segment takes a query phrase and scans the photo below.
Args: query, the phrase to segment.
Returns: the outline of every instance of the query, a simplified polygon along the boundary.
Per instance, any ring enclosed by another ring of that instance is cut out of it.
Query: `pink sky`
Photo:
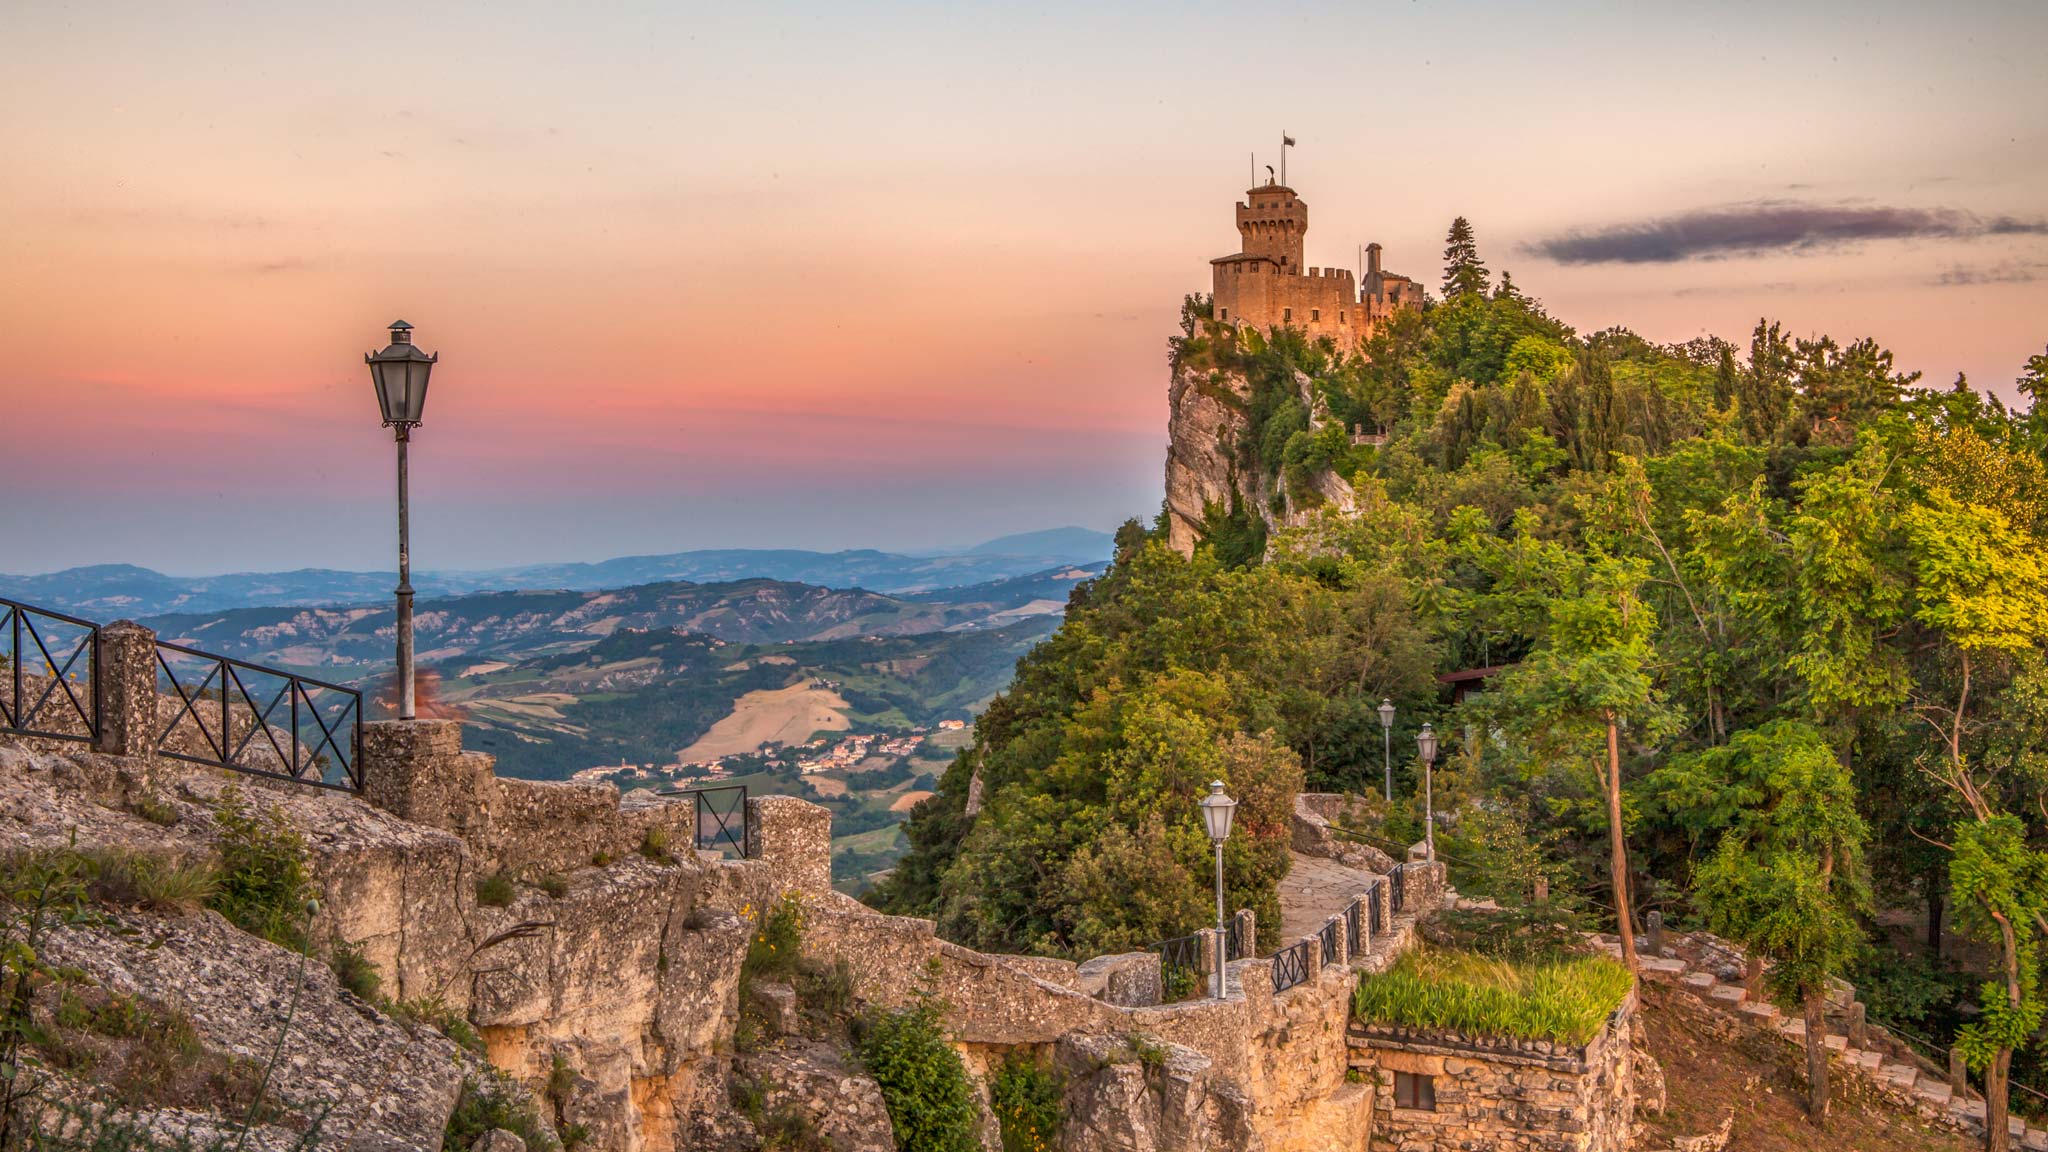
[[[1235,250],[1229,208],[1284,127],[1299,140],[1289,175],[1311,207],[1310,262],[1348,265],[1359,242],[1381,240],[1390,266],[1434,284],[1447,219],[1470,216],[1488,260],[1581,330],[1624,323],[1657,340],[1744,335],[1761,314],[1804,334],[1872,335],[1944,385],[1958,371],[2007,394],[2022,361],[2048,342],[2048,239],[2036,233],[1924,236],[1656,263],[1557,264],[1528,250],[1545,238],[1756,200],[2039,220],[2048,209],[2048,82],[2030,57],[2048,25],[2038,4],[1772,6],[1647,14],[1632,5],[1271,5],[1247,26],[1242,6],[769,5],[561,10],[539,6],[103,6],[21,3],[0,10],[0,41],[14,47],[0,127],[11,171],[0,187],[0,393],[10,418],[0,572],[119,560],[177,571],[387,564],[389,458],[360,358],[400,316],[443,358],[416,455],[419,565],[461,567],[718,546],[931,547],[1068,522],[1101,527],[1157,509],[1164,437],[1164,344],[1183,293],[1206,288],[1208,257]]]

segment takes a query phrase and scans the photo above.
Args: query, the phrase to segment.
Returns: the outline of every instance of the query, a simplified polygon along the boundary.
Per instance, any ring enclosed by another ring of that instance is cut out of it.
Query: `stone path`
[[[1292,852],[1289,873],[1276,886],[1281,913],[1281,937],[1289,941],[1318,932],[1328,918],[1341,912],[1374,882],[1375,874],[1361,869],[1355,869],[1330,859]]]
[[[1984,1101],[1973,1089],[1958,1097],[1944,1075],[1933,1074],[1916,1064],[1896,1059],[1877,1048],[1852,1048],[1846,1035],[1830,1033],[1822,1042],[1840,1060],[1838,1067],[1872,1082],[1930,1118],[1971,1133],[1982,1133],[1986,1117]],[[1723,981],[1710,971],[1694,970],[1681,958],[1640,956],[1639,961],[1643,978],[1669,984],[1700,997],[1705,1003],[1760,1028],[1770,1029],[1786,1041],[1804,1045],[1805,1021],[1784,1016],[1772,1003],[1753,999],[1743,985]],[[2017,1117],[2010,1117],[2009,1129],[2020,1147],[2034,1152],[2048,1152],[2048,1129],[2029,1126]],[[1600,938],[1600,946],[1619,958],[1620,945],[1611,938]],[[1879,1026],[1871,1025],[1870,1032],[1879,1033]]]

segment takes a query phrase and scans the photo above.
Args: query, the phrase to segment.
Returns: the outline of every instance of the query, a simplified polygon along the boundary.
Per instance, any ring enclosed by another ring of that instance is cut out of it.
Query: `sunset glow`
[[[2048,120],[2048,78],[2036,61],[2048,14],[2039,4],[1644,9],[1619,5],[1327,5],[1248,14],[1242,6],[768,5],[695,6],[17,5],[0,12],[11,58],[0,135],[11,165],[0,191],[0,396],[8,429],[0,572],[119,560],[180,572],[387,563],[391,464],[361,361],[400,316],[442,357],[415,460],[419,566],[462,567],[721,546],[931,548],[1064,523],[1103,527],[1157,510],[1164,439],[1165,349],[1183,294],[1208,287],[1208,258],[1235,250],[1230,207],[1287,129],[1292,183],[1311,207],[1310,262],[1351,266],[1359,243],[1381,241],[1389,266],[1435,288],[1446,222],[1471,217],[1488,262],[1581,331],[1622,323],[1658,341],[1714,333],[1742,342],[1760,315],[1803,335],[1874,336],[1935,385],[1962,373],[2009,398],[2018,366],[2048,340]],[[1559,263],[1540,241],[1704,208],[1778,201],[1948,210],[2015,226],[1698,253],[1668,262]]]

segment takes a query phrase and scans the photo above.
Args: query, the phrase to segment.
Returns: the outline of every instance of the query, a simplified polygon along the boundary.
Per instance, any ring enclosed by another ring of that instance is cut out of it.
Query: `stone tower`
[[[1250,189],[1247,202],[1236,204],[1236,223],[1241,236],[1242,255],[1267,258],[1277,264],[1282,274],[1301,275],[1307,217],[1306,206],[1291,188],[1276,183]]]

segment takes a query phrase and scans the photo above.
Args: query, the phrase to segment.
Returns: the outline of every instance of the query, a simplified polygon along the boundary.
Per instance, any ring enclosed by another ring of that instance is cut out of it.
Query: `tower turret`
[[[1236,218],[1244,255],[1270,259],[1279,264],[1282,274],[1301,275],[1304,240],[1307,223],[1307,208],[1291,188],[1274,182],[1249,190],[1247,202],[1236,205]]]

